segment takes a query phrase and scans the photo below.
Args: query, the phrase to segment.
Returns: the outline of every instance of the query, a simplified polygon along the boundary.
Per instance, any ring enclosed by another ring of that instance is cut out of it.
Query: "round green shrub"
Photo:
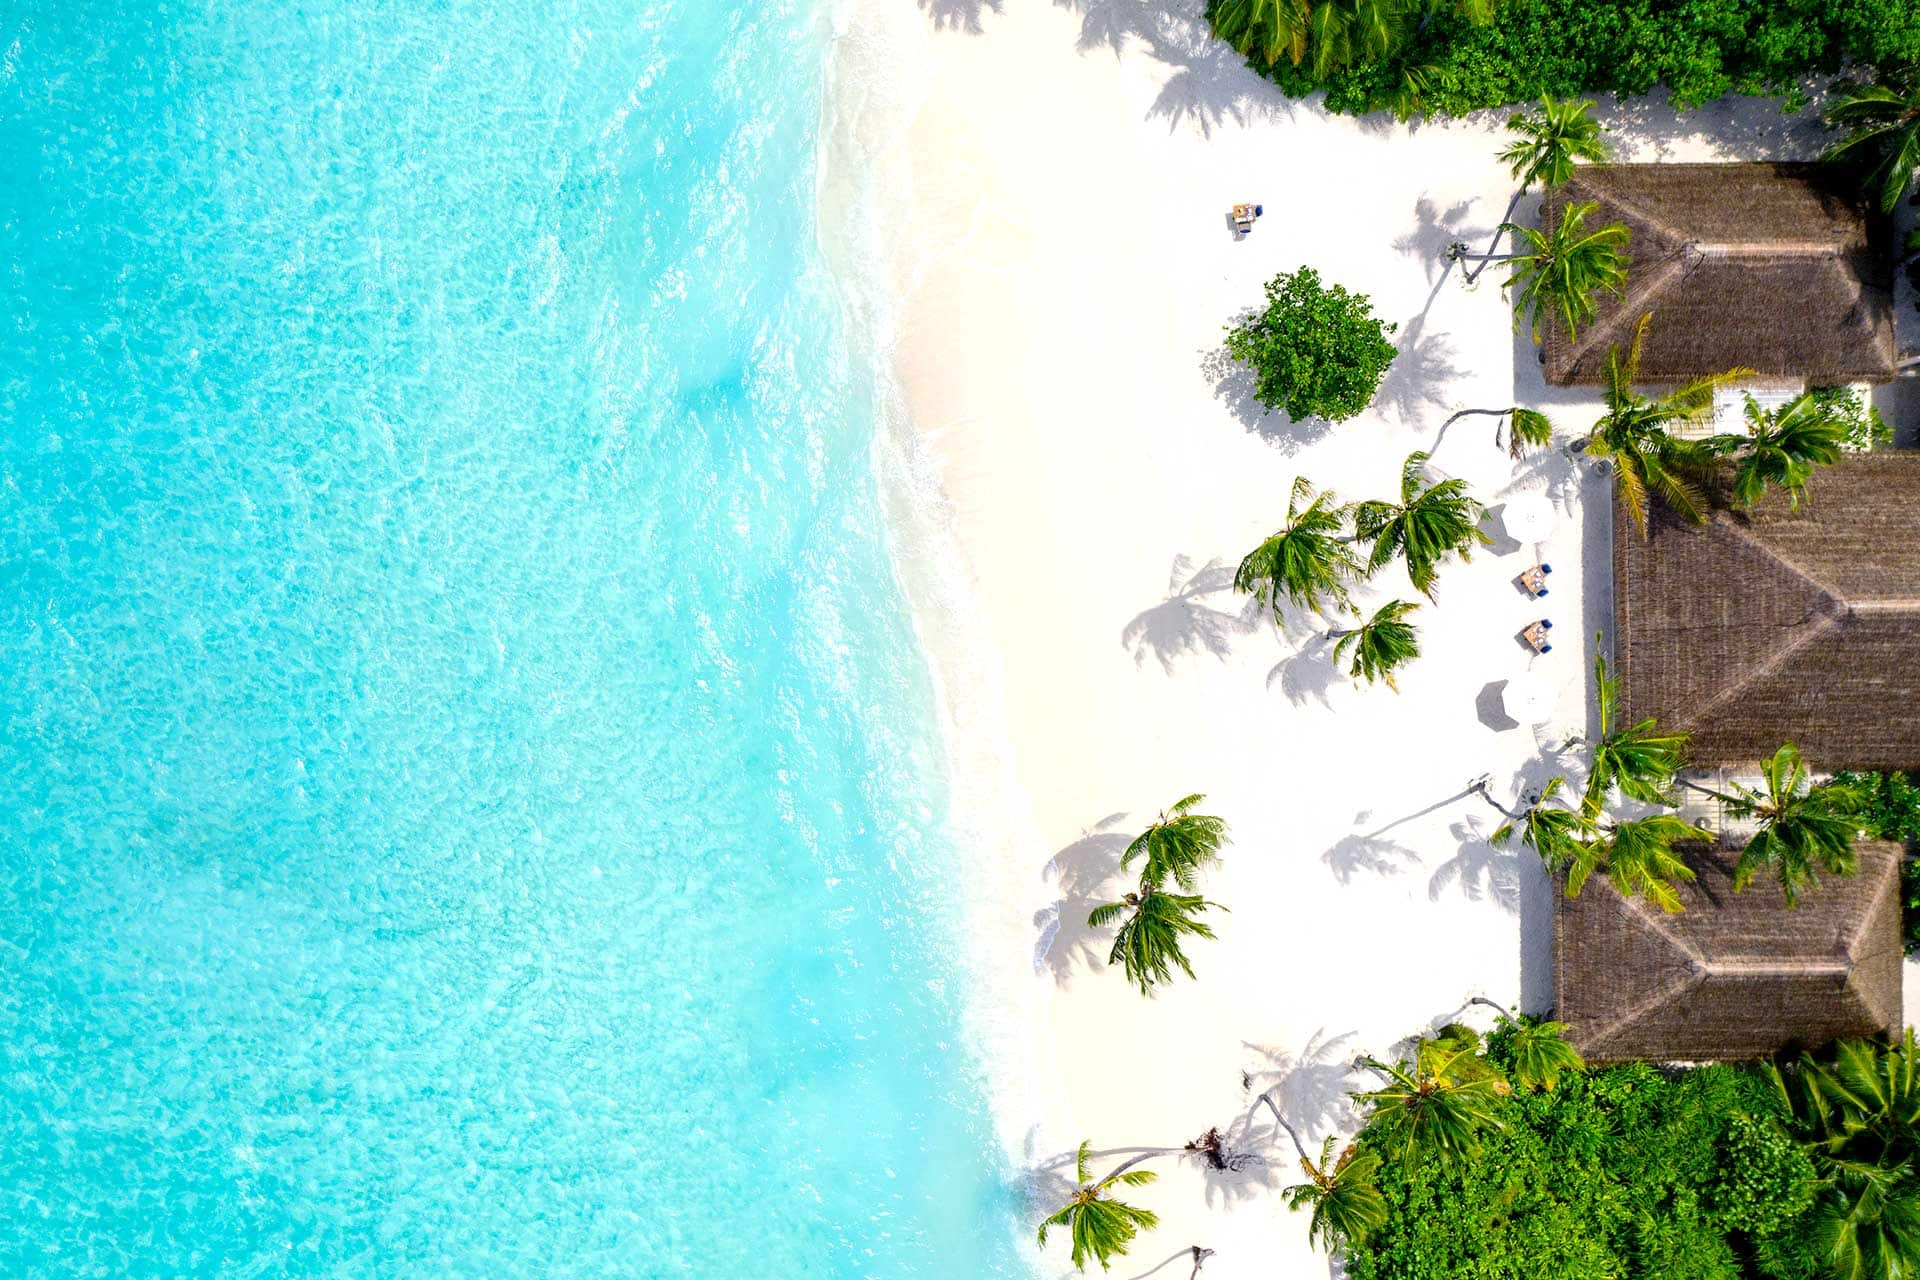
[[[1398,327],[1375,319],[1368,296],[1353,294],[1340,285],[1324,287],[1316,270],[1304,267],[1289,275],[1278,276],[1266,285],[1267,307],[1228,329],[1226,348],[1231,357],[1254,371],[1256,399],[1270,410],[1283,409],[1295,422],[1317,417],[1339,423],[1365,410],[1398,350],[1388,336]]]

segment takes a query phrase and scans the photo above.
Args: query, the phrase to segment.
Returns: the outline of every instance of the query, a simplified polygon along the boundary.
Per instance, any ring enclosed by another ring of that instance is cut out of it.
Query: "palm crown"
[[[1372,683],[1380,680],[1397,691],[1396,668],[1418,655],[1417,629],[1405,620],[1418,607],[1410,601],[1390,601],[1357,627],[1340,633],[1334,651],[1336,665],[1351,655],[1350,676]]]
[[[1832,1276],[1906,1280],[1920,1254],[1920,1181],[1915,1178],[1920,1157],[1920,1055],[1910,1026],[1899,1041],[1887,1047],[1857,1040],[1840,1042],[1830,1065],[1804,1055],[1790,1075],[1771,1065],[1767,1068],[1781,1101],[1785,1104],[1820,1173],[1814,1220]]]
[[[1593,116],[1593,100],[1559,100],[1546,94],[1536,112],[1512,115],[1506,128],[1518,137],[1498,157],[1507,163],[1523,191],[1539,182],[1550,189],[1563,184],[1571,177],[1576,161],[1601,162],[1609,155],[1600,126]]]
[[[1733,498],[1741,507],[1753,507],[1770,485],[1779,487],[1788,495],[1791,508],[1798,511],[1815,466],[1838,462],[1852,430],[1846,419],[1832,406],[1810,392],[1804,392],[1769,414],[1749,395],[1746,400],[1747,435],[1718,437],[1712,444],[1724,451],[1738,454],[1733,483]]]
[[[1541,340],[1548,316],[1557,318],[1571,337],[1598,312],[1595,295],[1602,291],[1624,294],[1627,271],[1625,253],[1630,233],[1622,223],[1589,230],[1585,221],[1597,211],[1597,203],[1583,202],[1564,205],[1555,224],[1542,230],[1509,223],[1504,226],[1515,238],[1517,251],[1509,261],[1510,273],[1503,287],[1516,289],[1516,310],[1527,313],[1534,341]]]
[[[1478,527],[1483,505],[1469,495],[1464,480],[1448,479],[1428,485],[1422,479],[1429,454],[1416,450],[1404,461],[1398,502],[1376,500],[1359,503],[1354,510],[1355,534],[1374,543],[1368,563],[1369,572],[1377,571],[1398,556],[1404,557],[1411,582],[1432,600],[1438,567],[1452,557],[1470,560],[1472,547],[1489,543],[1492,539]]]
[[[1367,1119],[1367,1130],[1408,1162],[1434,1156],[1449,1159],[1465,1157],[1478,1151],[1484,1131],[1504,1125],[1498,1110],[1501,1099],[1512,1092],[1509,1084],[1497,1069],[1477,1054],[1478,1040],[1465,1032],[1419,1042],[1412,1062],[1403,1061],[1390,1065],[1373,1058],[1361,1058],[1361,1064],[1379,1073],[1385,1081],[1380,1089],[1356,1095],[1373,1106]]]
[[[1375,1179],[1381,1161],[1377,1154],[1349,1145],[1334,1159],[1335,1136],[1327,1136],[1317,1162],[1296,1145],[1300,1167],[1309,1181],[1286,1188],[1283,1194],[1290,1209],[1311,1208],[1308,1240],[1332,1251],[1361,1240],[1388,1220],[1388,1207]]]
[[[1158,1223],[1157,1215],[1111,1198],[1107,1194],[1112,1186],[1142,1187],[1155,1181],[1156,1175],[1148,1170],[1117,1171],[1095,1183],[1089,1169],[1090,1143],[1083,1141],[1077,1152],[1076,1171],[1077,1188],[1068,1204],[1040,1224],[1037,1235],[1040,1246],[1046,1245],[1050,1228],[1057,1226],[1069,1227],[1074,1267],[1083,1270],[1090,1256],[1106,1270],[1112,1257],[1122,1255],[1140,1231],[1153,1229]]]
[[[1234,589],[1252,594],[1279,619],[1283,600],[1319,613],[1327,602],[1344,607],[1348,602],[1347,581],[1362,574],[1363,566],[1352,548],[1342,540],[1346,514],[1331,492],[1316,493],[1303,476],[1293,483],[1285,526],[1261,543],[1241,561],[1234,578]]]
[[[1495,847],[1505,848],[1516,833],[1540,858],[1549,871],[1555,871],[1572,861],[1578,852],[1581,842],[1590,832],[1591,820],[1587,813],[1570,808],[1556,799],[1567,780],[1557,776],[1548,781],[1537,799],[1515,818],[1499,827],[1490,838]]]
[[[1622,897],[1642,896],[1668,913],[1682,910],[1676,882],[1692,881],[1696,876],[1676,848],[1682,842],[1710,842],[1713,834],[1671,813],[1659,813],[1645,817],[1618,822],[1581,844],[1568,866],[1566,894],[1575,898],[1594,871],[1603,871]]]
[[[1600,739],[1594,744],[1592,764],[1582,805],[1590,816],[1598,816],[1609,793],[1616,789],[1624,796],[1650,804],[1667,804],[1675,775],[1685,762],[1689,736],[1682,732],[1662,732],[1652,716],[1624,728],[1618,724],[1620,688],[1618,678],[1610,675],[1604,656],[1596,653],[1594,666],[1599,716]]]
[[[1155,889],[1162,888],[1170,877],[1183,890],[1194,890],[1198,869],[1218,859],[1218,852],[1226,840],[1226,824],[1218,817],[1192,813],[1192,808],[1204,800],[1204,794],[1194,794],[1181,799],[1128,845],[1120,861],[1123,871],[1137,858],[1145,858],[1140,883]]]
[[[1118,963],[1143,994],[1152,994],[1153,986],[1170,981],[1175,966],[1190,978],[1196,976],[1182,948],[1183,937],[1214,938],[1212,928],[1197,917],[1208,908],[1226,909],[1195,895],[1170,893],[1143,882],[1138,890],[1092,910],[1087,921],[1092,928],[1103,928],[1117,920],[1122,920],[1108,958],[1109,965]]]
[[[1783,744],[1762,768],[1763,790],[1755,790],[1736,784],[1727,808],[1735,817],[1759,819],[1758,829],[1743,850],[1734,870],[1734,890],[1744,890],[1762,870],[1771,869],[1779,881],[1787,907],[1795,906],[1799,893],[1814,882],[1816,867],[1836,875],[1853,875],[1857,867],[1853,841],[1859,829],[1864,800],[1854,789],[1838,781],[1809,785],[1809,773],[1797,748],[1792,742]]]
[[[1648,531],[1647,497],[1652,491],[1680,515],[1696,525],[1705,521],[1706,499],[1700,482],[1714,451],[1702,442],[1680,440],[1670,433],[1672,427],[1701,423],[1711,416],[1714,390],[1753,374],[1751,369],[1736,369],[1694,380],[1658,398],[1643,397],[1632,388],[1639,376],[1645,336],[1653,316],[1643,314],[1626,351],[1614,346],[1608,355],[1605,397],[1607,412],[1596,425],[1585,449],[1589,456],[1606,459],[1614,465],[1621,500],[1645,537]]]
[[[1553,1090],[1564,1072],[1581,1070],[1585,1065],[1581,1056],[1565,1038],[1568,1024],[1524,1016],[1517,1018],[1503,1013],[1498,1032],[1505,1040],[1505,1051],[1514,1081],[1527,1088]]]
[[[1878,81],[1840,86],[1824,115],[1829,127],[1848,131],[1845,137],[1828,148],[1823,159],[1859,169],[1864,189],[1883,212],[1891,212],[1912,185],[1920,165],[1920,74],[1910,71]]]

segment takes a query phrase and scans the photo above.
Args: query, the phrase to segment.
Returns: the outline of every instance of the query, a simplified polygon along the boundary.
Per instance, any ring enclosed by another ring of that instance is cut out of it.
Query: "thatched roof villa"
[[[1561,898],[1557,909],[1555,957],[1558,1019],[1570,1023],[1572,1042],[1590,1062],[1742,1060],[1852,1037],[1876,1037],[1896,1032],[1902,1021],[1900,845],[1861,843],[1856,877],[1825,877],[1789,911],[1776,885],[1760,880],[1738,895],[1731,890],[1732,853],[1719,850],[1693,859],[1698,879],[1680,890],[1685,911],[1670,915],[1643,900],[1623,898],[1602,876],[1590,880],[1576,899]]]
[[[1546,196],[1545,225],[1553,225],[1567,203],[1597,202],[1589,228],[1621,222],[1631,230],[1626,296],[1603,295],[1598,317],[1571,342],[1555,325],[1545,340],[1546,377],[1556,385],[1603,382],[1609,347],[1627,341],[1642,314],[1654,313],[1641,363],[1644,382],[1673,383],[1738,367],[1756,369],[1763,380],[1828,386],[1890,380],[1898,369],[1892,297],[1892,243],[1888,223],[1838,187],[1826,167],[1806,163],[1592,165],[1577,168],[1571,180]]]
[[[1687,526],[1657,501],[1650,504],[1649,538],[1619,509],[1614,523],[1615,659],[1627,722],[1649,717],[1692,734],[1692,758],[1703,766],[1739,766],[1767,758],[1784,741],[1795,741],[1811,764],[1822,769],[1920,770],[1920,451],[1888,451],[1855,456],[1814,476],[1808,504],[1795,514],[1776,490],[1746,514],[1719,507],[1703,530]]]
[[[1745,513],[1719,503],[1705,528],[1689,527],[1658,501],[1650,504],[1649,537],[1616,505],[1614,528],[1615,659],[1625,723],[1648,717],[1691,734],[1694,763],[1742,773],[1791,739],[1816,769],[1920,769],[1920,452],[1897,451],[1854,456],[1815,475],[1808,503],[1796,514],[1776,491]],[[1860,874],[1851,878],[1825,876],[1789,911],[1771,881],[1732,894],[1730,851],[1702,851],[1690,859],[1700,880],[1682,890],[1685,911],[1672,917],[1642,901],[1625,900],[1598,877],[1555,910],[1556,1017],[1571,1024],[1573,1043],[1592,1061],[1747,1059],[1897,1029],[1902,1017],[1900,846],[1870,842],[1860,846]]]

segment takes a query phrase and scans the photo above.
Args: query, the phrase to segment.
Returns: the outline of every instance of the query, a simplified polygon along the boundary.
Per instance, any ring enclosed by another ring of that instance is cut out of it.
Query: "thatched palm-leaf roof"
[[[1859,873],[1852,877],[1823,876],[1792,910],[1785,907],[1777,884],[1762,880],[1738,895],[1730,889],[1734,852],[1702,849],[1689,858],[1699,878],[1680,889],[1685,911],[1670,915],[1639,898],[1623,898],[1601,876],[1589,881],[1578,898],[1561,900],[1557,908],[1555,947],[1556,1018],[1570,1024],[1570,1039],[1590,1062],[1743,1060],[1824,1044],[1838,1038],[1889,1035],[1902,1022],[1899,845],[1868,841],[1859,845]]]
[[[1692,735],[1692,760],[1701,765],[1739,765],[1766,759],[1783,741],[1795,741],[1812,764],[1823,769],[1920,769],[1920,453],[1900,451],[1856,456],[1816,473],[1803,509],[1795,514],[1776,491],[1745,514],[1718,505],[1705,529],[1689,527],[1657,502],[1651,506],[1648,539],[1616,505],[1614,539],[1616,664],[1627,722],[1649,717]]]
[[[1600,206],[1589,226],[1623,223],[1631,230],[1626,296],[1602,295],[1597,319],[1572,340],[1555,324],[1545,343],[1547,377],[1557,384],[1602,382],[1609,347],[1629,341],[1639,316],[1653,312],[1641,370],[1647,383],[1675,383],[1737,367],[1755,369],[1764,377],[1822,385],[1890,379],[1896,372],[1891,246],[1887,224],[1841,188],[1823,166],[1794,163],[1586,165],[1545,199],[1549,226],[1567,203],[1595,202]]]

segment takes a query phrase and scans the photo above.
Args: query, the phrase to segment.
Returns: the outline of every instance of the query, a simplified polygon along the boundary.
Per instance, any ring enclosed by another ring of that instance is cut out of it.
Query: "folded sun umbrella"
[[[1543,494],[1525,493],[1508,500],[1503,510],[1502,519],[1507,532],[1518,541],[1525,543],[1536,543],[1545,539],[1553,526],[1555,516],[1553,508]]]
[[[1502,699],[1508,714],[1519,723],[1539,725],[1550,719],[1553,711],[1553,699],[1550,691],[1537,679],[1529,675],[1521,675],[1510,679],[1503,690]]]

